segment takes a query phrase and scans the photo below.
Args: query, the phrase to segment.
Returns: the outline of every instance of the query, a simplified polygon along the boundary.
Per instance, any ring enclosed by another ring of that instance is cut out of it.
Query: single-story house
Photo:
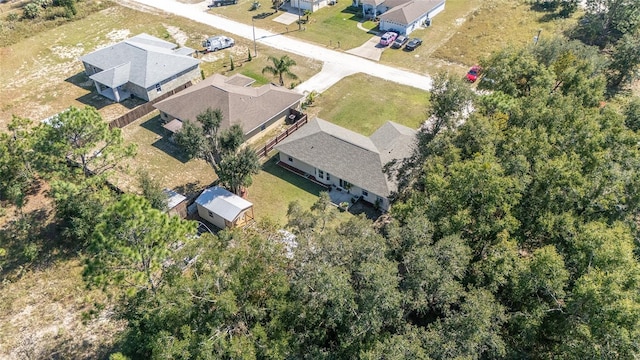
[[[445,0],[361,0],[363,17],[374,18],[378,17],[380,21],[379,28],[382,31],[393,31],[404,35],[408,35],[418,28],[430,23],[431,19],[445,9]]]
[[[221,187],[215,186],[203,191],[200,196],[196,199],[196,203],[199,216],[221,229],[229,228],[242,227],[254,221],[253,204],[239,196],[236,195]]]
[[[226,129],[235,124],[239,124],[243,129],[246,141],[282,120],[283,122],[291,113],[291,109],[297,110],[304,96],[288,89],[270,84],[257,87],[251,87],[255,80],[240,74],[229,77],[220,74],[216,74],[154,105],[160,112],[161,118],[165,123],[164,127],[170,132],[174,133],[180,130],[184,121],[190,121],[198,125],[196,118],[208,108],[221,110],[224,115],[219,129]]]
[[[178,216],[182,218],[187,218],[187,197],[172,190],[168,189],[162,190],[167,197],[167,213],[172,216]]]
[[[286,167],[292,167],[312,177],[317,181],[328,186],[344,189],[370,203],[378,205],[384,211],[389,209],[389,195],[397,189],[397,184],[394,179],[389,179],[383,171],[384,166],[392,161],[405,159],[413,154],[416,141],[416,131],[400,124],[388,121],[369,137],[354,132],[320,119],[316,118],[274,147],[279,151],[279,161]]]
[[[151,101],[168,91],[172,90],[200,77],[199,60],[193,57],[194,50],[186,47],[179,48],[174,44],[158,38],[143,33],[118,43],[99,49],[80,58],[83,63],[86,73],[94,83],[98,93],[114,101],[119,102],[132,96],[132,95],[147,101]]]
[[[323,7],[327,6],[332,0],[291,0],[290,5],[294,8],[298,8],[303,12],[307,10],[314,12],[318,10]],[[337,2],[336,0],[332,1]]]

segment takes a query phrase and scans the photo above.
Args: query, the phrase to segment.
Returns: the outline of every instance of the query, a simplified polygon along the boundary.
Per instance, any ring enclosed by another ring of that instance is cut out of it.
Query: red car
[[[481,72],[481,70],[480,66],[476,65],[472,67],[471,67],[467,74],[466,75],[466,79],[470,82],[475,82],[478,78]]]

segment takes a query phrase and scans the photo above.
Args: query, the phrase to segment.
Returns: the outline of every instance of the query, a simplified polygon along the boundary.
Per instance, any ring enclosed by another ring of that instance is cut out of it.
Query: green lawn
[[[293,201],[298,200],[303,207],[307,209],[316,201],[320,193],[325,189],[317,185],[276,165],[278,156],[277,154],[265,162],[260,173],[253,180],[253,185],[249,187],[248,194],[248,200],[254,203],[255,215],[258,220],[267,218],[283,226],[287,223],[286,215],[289,203]]]
[[[166,139],[164,130],[161,126],[161,121],[157,111],[126,126],[123,130],[123,135],[127,143],[135,143],[139,147],[136,157],[129,161],[129,174],[118,174],[117,183],[121,188],[134,191],[137,187],[136,174],[137,170],[145,170],[154,178],[160,181],[162,186],[172,189],[177,188],[183,195],[192,196],[213,182],[217,178],[212,168],[204,160],[194,160],[186,161],[176,145]]]
[[[388,120],[416,129],[425,121],[425,111],[428,104],[429,94],[424,91],[401,85],[362,74],[355,74],[342,80],[320,95],[312,107],[308,109],[310,117],[316,116],[364,135],[369,136]]]
[[[303,25],[304,31],[298,31],[298,23],[287,25],[272,21],[282,13],[275,13],[265,18],[255,20],[255,26],[276,33],[281,33],[336,49],[340,41],[340,49],[347,49],[359,46],[368,40],[372,35],[357,28],[357,22],[360,21],[359,14],[349,10],[351,1],[345,1],[332,6],[327,6],[311,14],[307,23]],[[252,17],[259,13],[274,11],[270,7],[270,2],[262,1],[262,7],[255,11],[248,11],[254,0],[239,0],[237,5],[225,6],[208,10],[214,14],[219,15],[248,24],[252,24]],[[375,24],[368,22],[363,25],[367,28],[373,28]],[[302,15],[302,19],[306,19],[306,16]]]

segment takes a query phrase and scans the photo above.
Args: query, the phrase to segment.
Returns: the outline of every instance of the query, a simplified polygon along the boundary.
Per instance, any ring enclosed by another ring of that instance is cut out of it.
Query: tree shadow
[[[80,249],[79,245],[70,241],[66,241],[59,233],[57,224],[49,220],[51,213],[46,209],[37,209],[22,215],[6,224],[0,231],[0,247],[6,251],[0,271],[0,276],[4,280],[12,280],[18,278],[28,269],[43,269],[49,267],[59,261],[66,260],[77,257],[77,253]]]
[[[171,156],[182,163],[186,163],[190,160],[178,146],[166,138],[164,137],[155,141],[152,145],[153,147],[162,151]]]
[[[188,199],[192,199],[196,197],[201,191],[201,186],[199,183],[189,182],[191,183],[184,184],[177,187],[173,190],[187,197]]]

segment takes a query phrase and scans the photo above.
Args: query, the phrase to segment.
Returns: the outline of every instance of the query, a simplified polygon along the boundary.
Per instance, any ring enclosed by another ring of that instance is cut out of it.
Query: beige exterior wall
[[[200,78],[200,70],[198,65],[197,65],[182,73],[175,77],[171,78],[160,83],[161,88],[161,92],[158,92],[155,84],[145,90],[147,97],[143,99],[151,101],[167,92],[176,88],[190,81]]]
[[[225,221],[223,218],[216,214],[211,212],[199,204],[197,204],[198,213],[200,217],[206,220],[217,227],[221,229],[225,229]]]

